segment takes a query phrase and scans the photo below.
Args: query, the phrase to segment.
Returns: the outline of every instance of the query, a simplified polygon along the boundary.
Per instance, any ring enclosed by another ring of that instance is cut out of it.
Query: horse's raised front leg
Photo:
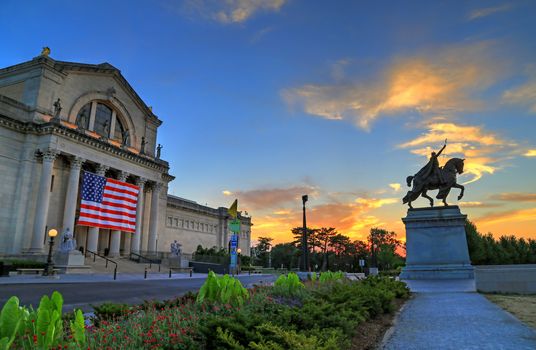
[[[432,198],[431,197],[427,195],[427,190],[424,190],[421,195],[422,197],[427,198],[430,202],[430,206],[433,207],[434,203]]]
[[[458,200],[461,200],[462,199],[464,195],[464,191],[465,187],[462,185],[460,185],[456,183],[452,185],[452,187],[461,189],[461,191],[458,197]]]

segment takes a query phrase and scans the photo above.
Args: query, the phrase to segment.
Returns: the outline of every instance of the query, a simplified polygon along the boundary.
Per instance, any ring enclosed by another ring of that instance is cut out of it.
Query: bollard
[[[159,263],[158,268],[158,272],[161,272],[161,266]]]
[[[248,270],[248,275],[251,275],[251,270],[252,269]]]
[[[192,273],[193,269],[190,269],[190,277],[192,277]]]
[[[172,275],[172,271],[170,267],[169,272],[169,277],[170,279]]]
[[[117,265],[114,269],[114,274],[113,279],[116,280],[117,272]]]
[[[144,274],[144,279],[148,278],[147,277],[147,267],[145,267]]]

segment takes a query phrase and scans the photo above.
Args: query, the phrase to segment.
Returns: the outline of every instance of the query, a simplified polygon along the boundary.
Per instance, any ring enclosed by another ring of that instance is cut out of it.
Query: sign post
[[[240,224],[240,220],[236,219],[231,221],[229,225],[230,231],[234,233],[231,235],[230,246],[230,271],[233,276],[238,270],[238,261],[237,252],[239,240]]]

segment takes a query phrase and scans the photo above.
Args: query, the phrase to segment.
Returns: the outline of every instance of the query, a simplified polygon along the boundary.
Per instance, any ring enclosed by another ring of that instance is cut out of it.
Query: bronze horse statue
[[[441,199],[445,206],[448,206],[446,199],[452,187],[462,189],[457,199],[460,200],[464,194],[464,186],[456,183],[456,174],[462,174],[464,170],[464,159],[456,158],[450,158],[443,167],[438,169],[441,174],[431,174],[431,176],[423,177],[419,176],[420,171],[416,176],[408,176],[406,180],[408,186],[411,186],[413,181],[413,188],[409,191],[403,199],[403,204],[408,203],[409,207],[413,208],[411,203],[416,200],[419,196],[426,198],[430,201],[430,206],[433,207],[434,203],[433,199],[427,195],[427,190],[440,190],[436,197],[437,199]]]

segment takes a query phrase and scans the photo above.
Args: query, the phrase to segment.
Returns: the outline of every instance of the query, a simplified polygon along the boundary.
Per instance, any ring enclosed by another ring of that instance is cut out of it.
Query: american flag
[[[83,172],[83,178],[80,211],[78,225],[112,229],[129,232],[135,232],[136,220],[136,208],[139,190],[137,186],[88,172]]]

